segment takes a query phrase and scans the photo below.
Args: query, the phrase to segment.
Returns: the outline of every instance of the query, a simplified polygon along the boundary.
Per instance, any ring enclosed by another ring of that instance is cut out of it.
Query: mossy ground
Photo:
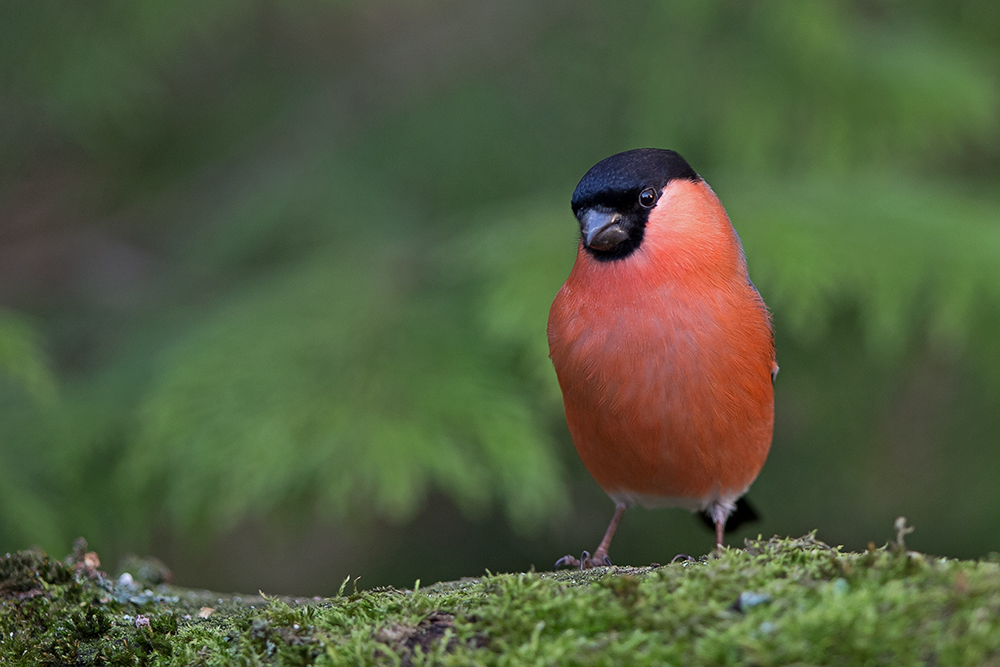
[[[1000,562],[935,559],[895,544],[861,553],[845,553],[808,536],[797,539],[757,540],[700,561],[680,561],[659,567],[612,567],[583,572],[497,574],[409,590],[384,589],[356,592],[346,581],[340,595],[329,599],[241,598],[160,586],[149,588],[108,578],[95,566],[96,558],[81,551],[63,563],[29,551],[0,559],[0,664],[223,665],[395,664],[755,665],[888,665],[895,664],[1000,665]]]

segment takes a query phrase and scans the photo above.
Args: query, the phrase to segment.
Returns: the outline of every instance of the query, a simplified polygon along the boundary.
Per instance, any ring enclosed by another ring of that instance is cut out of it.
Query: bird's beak
[[[612,249],[628,238],[623,217],[618,213],[610,210],[588,209],[584,213],[580,221],[584,242],[586,246],[599,251],[606,251]]]

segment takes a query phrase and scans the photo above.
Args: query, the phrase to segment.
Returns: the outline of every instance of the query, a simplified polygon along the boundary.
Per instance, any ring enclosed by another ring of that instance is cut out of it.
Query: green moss
[[[64,563],[52,560],[43,553],[23,552],[0,559],[0,660],[12,664],[90,664],[135,665],[150,664],[153,655],[169,655],[171,650],[169,639],[176,633],[177,625],[173,610],[166,608],[145,609],[150,605],[121,604],[116,598],[111,582],[97,568],[96,555],[86,554],[95,560],[71,557]]]
[[[896,545],[847,554],[810,537],[748,541],[745,550],[728,549],[719,556],[646,568],[614,567],[582,572],[495,574],[406,591],[389,588],[341,593],[332,599],[242,598],[164,587],[138,594],[77,563],[60,564],[33,552],[1,559],[0,664],[205,665],[254,664],[297,665],[326,664],[572,664],[779,665],[797,662],[830,665],[932,664],[979,665],[1000,659],[1000,563],[933,558]]]

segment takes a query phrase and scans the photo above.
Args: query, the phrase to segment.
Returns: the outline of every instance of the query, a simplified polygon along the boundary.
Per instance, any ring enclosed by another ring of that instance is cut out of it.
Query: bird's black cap
[[[571,204],[575,215],[582,208],[598,205],[617,210],[627,210],[634,205],[640,192],[651,186],[658,194],[668,182],[674,179],[682,179],[696,181],[701,179],[680,154],[672,150],[651,148],[641,148],[618,153],[598,162],[584,175],[574,191]]]

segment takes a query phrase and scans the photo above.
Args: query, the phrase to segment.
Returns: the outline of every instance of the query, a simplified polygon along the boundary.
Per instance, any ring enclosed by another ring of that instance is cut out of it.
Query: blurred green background
[[[548,306],[572,265],[578,232],[567,202],[578,179],[597,160],[628,147],[654,146],[678,149],[719,194],[743,239],[753,279],[774,313],[779,363],[773,453],[750,495],[764,519],[734,536],[807,533],[855,549],[890,538],[895,517],[904,513],[917,529],[907,544],[933,553],[974,558],[1000,549],[1000,39],[1000,5],[994,0],[836,0],[645,2],[182,0],[2,3],[0,18],[0,552],[38,545],[61,557],[82,534],[110,569],[125,552],[157,555],[174,569],[176,583],[227,590],[330,594],[349,573],[367,587],[549,566],[561,555],[595,547],[613,507],[579,463],[568,437],[544,337]],[[685,511],[627,513],[611,553],[615,562],[640,564],[710,550],[713,538]]]

